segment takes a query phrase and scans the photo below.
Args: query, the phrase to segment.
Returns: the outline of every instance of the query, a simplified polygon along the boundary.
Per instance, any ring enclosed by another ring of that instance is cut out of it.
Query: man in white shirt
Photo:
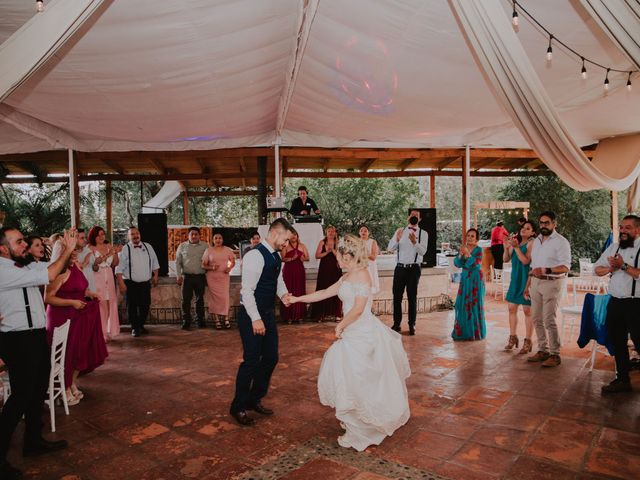
[[[282,277],[280,253],[293,234],[293,227],[285,220],[281,218],[271,223],[266,239],[246,254],[243,258],[241,292],[241,306],[238,313],[237,321],[243,346],[243,360],[237,372],[235,396],[230,407],[230,413],[239,424],[246,426],[254,424],[255,420],[247,414],[247,410],[253,410],[263,415],[270,415],[274,412],[260,403],[268,391],[269,382],[278,360],[278,336],[274,312],[276,295],[283,300],[289,293]]]
[[[608,247],[595,264],[595,273],[600,276],[611,274],[611,278],[608,290],[611,297],[608,305],[606,323],[608,335],[614,345],[617,377],[610,383],[602,387],[602,393],[611,393],[628,392],[632,390],[629,374],[630,366],[629,353],[627,345],[629,333],[637,349],[640,344],[640,217],[633,215],[626,215],[620,225],[620,235],[619,244],[613,243]]]
[[[428,241],[428,233],[419,227],[421,215],[420,210],[412,209],[409,214],[407,227],[399,228],[392,237],[388,245],[388,250],[397,252],[397,263],[394,271],[393,286],[393,317],[394,321],[392,329],[401,332],[402,308],[402,300],[405,289],[407,293],[409,334],[415,336],[415,326],[417,314],[417,295],[418,285],[421,274],[421,265],[423,258],[427,251]]]
[[[131,333],[133,337],[138,337],[142,334],[147,333],[144,324],[148,316],[151,302],[151,286],[155,287],[158,282],[159,263],[155,252],[152,246],[146,242],[142,242],[139,230],[135,227],[130,227],[128,231],[128,242],[119,254],[119,263],[116,269],[116,275],[120,291],[126,293],[125,300],[129,320],[132,329]]]
[[[560,339],[556,319],[557,306],[565,284],[564,279],[571,266],[571,249],[568,240],[555,230],[557,224],[555,212],[547,211],[539,215],[540,234],[534,241],[531,254],[530,275],[525,292],[525,297],[529,296],[531,300],[532,319],[535,327],[538,344],[538,353],[528,358],[528,362],[540,362],[543,367],[554,367],[560,365]]]
[[[65,266],[76,245],[76,230],[66,231],[61,244],[59,259],[53,262],[33,262],[26,266],[22,263],[27,253],[27,245],[21,233],[14,228],[0,228],[0,357],[8,369],[12,391],[0,414],[0,478],[4,480],[22,478],[21,472],[6,461],[12,435],[21,418],[25,417],[24,447],[23,452],[26,457],[66,448],[66,441],[47,441],[42,436],[42,410],[48,387],[50,368],[50,355],[45,330],[46,318],[43,299],[38,287],[54,280]]]

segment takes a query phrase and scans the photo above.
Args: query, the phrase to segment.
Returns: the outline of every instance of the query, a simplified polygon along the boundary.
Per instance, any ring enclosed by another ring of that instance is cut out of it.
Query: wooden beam
[[[164,175],[168,172],[167,171],[165,167],[161,162],[161,161],[155,158],[147,158],[147,159],[155,169],[158,174]]]
[[[618,207],[618,196],[616,191],[610,191],[611,205],[611,216],[610,221],[611,229],[613,233],[613,241],[618,243],[619,239],[619,227],[618,214],[619,216]]]
[[[454,157],[447,157],[436,165],[437,170],[438,169],[442,169],[447,167],[451,164],[462,159],[462,156],[456,156]]]
[[[327,172],[329,168],[331,159],[329,158],[323,158],[322,160],[323,164],[323,168],[324,172]]]
[[[190,224],[189,211],[189,194],[187,190],[183,190],[183,225],[187,226],[188,225]]]
[[[432,208],[436,208],[436,179],[435,175],[430,175],[430,207]]]
[[[485,159],[484,159],[474,162],[474,171],[477,171],[483,168],[486,168],[494,163],[500,159],[496,157],[489,157]]]
[[[244,157],[240,157],[239,160],[239,164],[241,172],[246,173],[247,170],[245,162]]]
[[[112,210],[112,200],[113,192],[112,185],[111,181],[106,181],[105,184],[106,208],[106,234],[108,239],[113,243],[113,224],[112,217],[113,219]]]
[[[361,168],[362,171],[366,172],[370,171],[369,170],[377,160],[378,159],[373,158],[366,161]]]
[[[216,191],[189,191],[189,197],[208,197],[231,196],[254,196],[257,194],[257,190],[243,189],[245,190],[238,190]]]
[[[407,159],[406,159],[400,164],[398,168],[403,171],[404,171],[411,167],[418,159],[416,158],[409,158]]]
[[[125,174],[125,170],[118,162],[111,160],[104,159],[100,159],[100,161],[106,165],[114,171],[121,175]]]
[[[170,180],[204,180],[215,181],[215,179],[241,179],[242,175],[239,173],[230,173],[218,174],[214,173],[207,177],[199,173],[185,173],[171,172],[164,175],[156,174],[128,174],[124,175],[116,174],[107,174],[85,175],[80,176],[80,181],[98,181],[102,180],[123,181],[147,181]]]

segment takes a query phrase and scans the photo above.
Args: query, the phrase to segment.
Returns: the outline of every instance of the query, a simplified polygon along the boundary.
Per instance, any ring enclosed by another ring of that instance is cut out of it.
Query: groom
[[[243,346],[243,361],[238,369],[235,396],[230,408],[230,413],[240,425],[253,425],[256,421],[247,414],[247,410],[253,410],[263,415],[271,415],[274,411],[263,406],[261,400],[267,393],[271,376],[278,361],[278,337],[274,313],[275,298],[276,294],[282,299],[289,295],[281,274],[281,258],[279,253],[287,244],[293,232],[292,226],[284,219],[280,218],[271,223],[267,238],[246,254],[243,259],[241,294],[241,305],[237,321]]]

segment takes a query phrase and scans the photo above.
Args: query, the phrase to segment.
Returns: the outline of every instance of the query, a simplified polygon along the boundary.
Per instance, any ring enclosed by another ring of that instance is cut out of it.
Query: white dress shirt
[[[45,308],[42,295],[38,287],[49,283],[48,268],[48,262],[35,262],[23,267],[16,267],[14,261],[0,256],[0,314],[4,317],[0,324],[0,332],[10,332],[45,328],[46,322]],[[30,312],[33,326],[29,326],[23,289],[26,289]]]
[[[544,237],[540,235],[535,239],[531,256],[530,268],[550,268],[560,266],[566,266],[569,270],[571,267],[571,248],[567,239],[555,231],[548,237]],[[547,239],[542,243],[543,237]]]
[[[397,251],[397,263],[408,265],[409,264],[421,264],[427,251],[428,241],[428,233],[417,226],[415,232],[410,226],[406,226],[403,231],[399,243],[396,239],[396,234],[395,231],[388,245],[388,251]],[[410,241],[409,236],[411,232],[415,233],[416,241],[415,245]]]
[[[632,297],[633,281],[633,277],[625,271],[618,269],[612,273],[608,288],[609,293],[616,298],[640,298],[640,279],[636,281],[635,295]],[[621,256],[624,262],[629,266],[634,267],[636,257],[640,251],[640,237],[634,240],[633,247],[623,249],[619,249],[619,244],[613,243],[606,249],[597,261],[594,266],[610,267],[607,258],[613,256],[617,253]],[[640,266],[640,257],[639,262],[638,266]]]
[[[131,280],[135,282],[145,282],[151,280],[154,270],[159,270],[159,263],[155,252],[152,246],[145,242],[140,242],[137,248],[132,242],[128,242],[119,254],[119,263],[116,269],[116,274],[122,274],[124,280]],[[131,254],[131,268],[132,272],[129,271],[129,251]]]
[[[261,316],[257,307],[254,293],[264,267],[264,258],[262,254],[258,249],[254,248],[245,254],[243,258],[241,280],[241,303],[245,308],[252,321],[260,320]],[[277,296],[281,298],[289,292],[284,282],[281,268],[277,281]],[[262,243],[272,255],[275,251],[267,241],[263,239]]]

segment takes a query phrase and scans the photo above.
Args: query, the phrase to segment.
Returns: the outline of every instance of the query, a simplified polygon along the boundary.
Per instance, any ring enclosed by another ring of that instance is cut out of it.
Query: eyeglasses
[[[551,225],[552,223],[552,221],[539,221],[539,224],[542,225]]]

